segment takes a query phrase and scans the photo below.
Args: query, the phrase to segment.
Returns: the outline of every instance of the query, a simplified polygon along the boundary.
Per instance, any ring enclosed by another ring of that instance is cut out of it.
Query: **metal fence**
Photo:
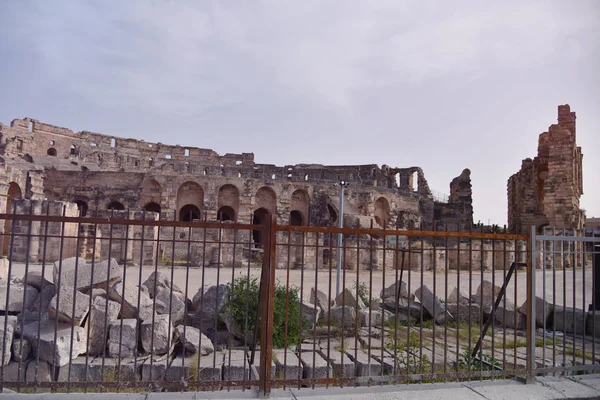
[[[534,379],[536,374],[570,374],[597,370],[595,338],[598,334],[594,310],[597,303],[592,257],[597,239],[566,232],[548,231],[543,234],[518,235],[477,232],[405,231],[359,228],[279,226],[272,215],[258,225],[203,221],[182,222],[160,219],[156,213],[120,211],[97,212],[90,218],[69,217],[66,208],[53,210],[49,201],[38,210],[0,215],[4,228],[0,266],[0,325],[2,344],[0,386],[24,392],[63,391],[98,392],[257,389],[266,394],[274,387],[346,386],[509,378]]]

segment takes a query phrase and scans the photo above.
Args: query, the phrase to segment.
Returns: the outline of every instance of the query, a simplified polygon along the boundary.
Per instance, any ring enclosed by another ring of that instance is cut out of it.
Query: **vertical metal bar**
[[[342,253],[342,244],[343,236],[340,231],[338,234],[338,240],[337,247],[338,251],[337,258],[337,265],[336,288],[336,298],[340,293],[340,279],[341,273]],[[344,192],[345,184],[341,182],[340,187],[339,203],[340,213],[338,219],[338,226],[340,229],[343,228],[344,208]]]
[[[528,248],[529,252],[528,256],[527,279],[527,304],[529,304],[527,318],[527,376],[526,383],[531,384],[535,383],[535,365],[536,360],[535,349],[535,317],[536,313],[535,300],[535,293],[536,253],[536,227],[532,225],[528,239]]]
[[[275,215],[271,215],[267,220],[265,226],[266,233],[265,254],[265,261],[263,264],[263,276],[265,283],[263,294],[264,306],[262,309],[262,318],[260,344],[261,342],[260,363],[259,389],[262,395],[269,396],[271,389],[271,364],[272,360],[274,301],[275,274],[276,260],[276,246],[277,220]]]
[[[32,223],[31,219],[28,223],[27,244],[26,248],[25,273],[23,279],[23,284],[25,288],[27,288],[29,271],[30,247],[31,243]],[[23,376],[21,375],[22,369],[22,357],[19,357],[18,376]],[[24,290],[23,297],[23,304],[27,304],[26,301],[27,290]],[[21,318],[21,332],[23,332],[25,317]],[[20,349],[24,348],[23,347],[23,335],[20,335]],[[33,204],[30,203],[30,207],[29,214],[31,217],[33,214]],[[44,278],[42,274],[42,290],[43,286]],[[5,318],[8,318],[8,313],[7,311]],[[3,344],[7,343],[6,342],[3,337]],[[16,342],[15,338],[13,338],[13,342]],[[41,289],[40,291],[40,298],[41,296]],[[40,314],[41,316],[41,309]]]
[[[57,308],[60,303],[61,284],[62,270],[62,264],[64,247],[65,229],[65,224],[64,219],[61,225],[60,242],[59,259],[58,278],[58,282],[56,285],[56,302]],[[58,316],[55,320],[54,339],[54,343],[57,343],[58,331]],[[53,359],[52,364],[53,370],[56,370],[57,364],[56,366],[57,350],[54,346],[53,353]],[[66,215],[66,206],[62,206],[62,213],[63,219]],[[11,248],[12,250],[12,243]],[[77,264],[76,267],[77,270]]]

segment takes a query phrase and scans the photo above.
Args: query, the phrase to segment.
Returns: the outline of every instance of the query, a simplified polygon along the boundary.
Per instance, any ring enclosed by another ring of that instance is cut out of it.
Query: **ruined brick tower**
[[[509,229],[513,232],[525,233],[533,224],[538,230],[544,226],[572,229],[582,229],[585,218],[584,213],[580,208],[580,198],[583,193],[582,170],[582,161],[583,155],[576,143],[576,113],[570,111],[570,105],[560,105],[558,109],[558,124],[552,124],[547,131],[539,135],[538,148],[538,154],[533,160],[529,158],[522,161],[521,169],[508,179],[508,219]]]

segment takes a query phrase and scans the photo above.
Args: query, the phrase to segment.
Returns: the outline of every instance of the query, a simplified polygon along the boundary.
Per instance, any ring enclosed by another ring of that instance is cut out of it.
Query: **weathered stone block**
[[[313,304],[308,304],[301,302],[301,313],[302,317],[306,320],[308,324],[310,329],[314,328],[318,322],[322,312],[321,308]]]
[[[24,285],[18,280],[11,280],[8,284],[3,282],[0,286],[0,311],[3,311],[11,313],[21,312],[25,310],[31,310],[35,301],[38,297],[38,291],[33,287],[28,285]],[[9,295],[7,303],[7,291]]]
[[[395,299],[398,294],[398,282],[395,282],[386,288],[382,289],[379,296],[383,299],[389,298],[393,298]],[[409,298],[410,296],[408,291],[407,284],[399,281],[400,283],[400,290],[399,297]]]
[[[25,381],[26,377],[26,373],[30,362],[35,363],[35,359],[34,361],[27,359],[20,362],[11,361],[8,365],[1,367],[4,375],[4,382],[21,382]]]
[[[158,360],[156,361],[151,358],[147,358],[144,362],[141,369],[141,376],[143,381],[154,382],[159,382],[165,379],[168,365],[168,360],[166,359]]]
[[[310,352],[303,352],[298,355],[302,364],[303,368],[303,379],[317,379],[324,378],[333,377],[333,371],[332,367],[321,355]]]
[[[217,286],[211,286],[203,292],[201,287],[193,298],[192,303],[192,308],[196,313],[196,318],[200,319],[197,326],[201,326],[202,333],[210,337],[214,333],[216,325],[220,317],[221,311],[224,305],[228,295],[228,289],[227,285],[222,284]]]
[[[59,321],[80,326],[89,312],[90,300],[89,296],[80,292],[76,291],[71,287],[63,286],[61,284],[61,290],[52,299],[48,308],[48,312],[51,318],[56,319]]]
[[[52,366],[48,362],[40,360],[39,363],[35,359],[28,363],[25,376],[25,382],[52,382],[54,374]]]
[[[172,291],[179,300],[185,301],[184,292],[174,284],[170,281],[170,277],[163,273],[159,271],[157,272],[153,272],[149,277],[142,285],[148,289],[148,293],[151,298],[155,298],[155,286],[157,292],[162,289],[163,290],[167,289],[170,293]]]
[[[483,316],[480,305],[475,303],[468,304],[460,303],[450,303],[446,305],[447,310],[453,315],[455,320],[459,323],[464,323],[476,325],[480,324],[480,321],[484,321]]]
[[[45,313],[48,309],[52,300],[56,294],[56,286],[52,284],[44,286],[44,287],[39,294],[38,298],[33,303],[32,307],[32,311],[41,311]]]
[[[363,301],[358,295],[358,293],[354,292],[350,289],[346,288],[337,296],[335,302],[337,306],[344,306],[357,308],[360,310],[367,308]]]
[[[504,301],[503,299],[500,303],[494,315],[496,320],[500,323],[502,327],[506,328],[519,329],[525,329],[526,325],[526,320],[525,316],[518,312],[513,303],[508,300]]]
[[[32,286],[40,292],[45,286],[53,284],[45,278],[40,271],[29,271],[23,276],[22,281],[28,285]]]
[[[250,374],[250,367],[248,361],[246,357],[246,352],[242,350],[230,350],[226,351],[223,366],[223,379],[227,381],[228,380],[234,380],[238,381],[245,380],[249,380]]]
[[[329,322],[331,326],[341,327],[348,328],[354,328],[357,322],[355,308],[347,306],[335,306],[329,310]],[[360,320],[359,323],[359,329],[360,327]]]
[[[105,260],[89,263],[84,259],[72,257],[54,263],[53,276],[55,285],[59,285],[59,277],[61,286],[74,287],[78,290],[84,291],[93,288],[101,288],[106,290],[116,282],[121,279],[122,272],[120,267],[115,259]]]
[[[181,381],[182,379],[195,382],[216,381],[220,381],[222,375],[223,359],[224,355],[220,353],[197,357],[185,357],[177,356],[168,368],[166,374],[166,381]]]
[[[600,337],[600,311],[589,311],[587,316],[586,323],[586,335],[592,335],[595,337]]]
[[[348,355],[338,350],[330,348],[328,353],[327,350],[321,350],[320,355],[331,365],[334,377],[347,378],[354,376],[355,369],[355,365]]]
[[[198,328],[180,325],[175,328],[175,337],[183,348],[185,352],[186,356],[195,354],[199,352],[203,357],[215,351],[214,347],[210,339],[200,332]]]
[[[315,288],[311,288],[310,299],[310,303],[316,305],[321,308],[324,314],[326,315],[330,307],[332,307],[336,302],[332,299],[330,302],[327,295],[323,292],[319,290],[315,290]]]
[[[553,313],[553,304],[546,301],[542,298],[536,296],[535,311],[536,327],[541,328],[550,329],[549,323],[552,317]],[[526,300],[519,309],[519,312],[525,316],[528,314],[528,304]]]
[[[117,320],[109,324],[109,334],[107,344],[109,357],[121,358],[134,357],[137,350],[138,343],[137,336],[137,319],[124,319],[122,320]]]
[[[162,287],[157,289],[155,297],[157,303],[156,312],[161,315],[170,315],[171,322],[174,326],[178,325],[184,321],[186,314],[186,303],[176,296],[174,292],[171,292],[170,288]]]
[[[109,332],[109,327],[112,322],[116,320],[121,308],[119,303],[113,301],[101,296],[97,296],[93,301],[92,307],[85,328],[88,332],[88,354],[93,355],[98,355],[103,354],[107,346],[107,339]]]
[[[422,285],[415,293],[416,297],[420,300],[424,307],[434,319],[438,324],[442,324],[453,319],[452,315],[447,311],[445,307],[441,302],[428,287],[427,285]]]
[[[174,344],[173,335],[173,328],[169,321],[169,316],[165,315],[155,315],[154,318],[150,317],[142,322],[140,330],[141,340],[142,346],[145,351],[155,356],[167,354],[171,351]]]
[[[153,306],[153,302],[148,295],[141,291],[137,285],[129,283],[123,284],[122,282],[118,282],[109,289],[108,294],[109,298],[122,305],[120,317],[124,319],[137,318],[144,320],[152,316]],[[157,307],[159,304],[157,301]]]
[[[44,320],[46,321],[34,322],[23,327],[23,337],[29,340],[32,346],[34,356],[38,355],[41,360],[47,361],[51,364],[54,362],[56,366],[62,366],[86,351],[86,343],[87,339],[85,330],[81,327],[58,322],[54,320]],[[38,328],[40,332],[38,336]]]
[[[372,357],[369,357],[368,354],[361,350],[355,351],[357,352],[351,351],[347,352],[347,354],[351,360],[356,362],[358,367],[358,376],[378,376],[382,374],[382,364],[378,361]]]
[[[360,313],[361,322],[361,326],[366,327],[381,327],[385,320],[393,318],[394,314],[389,311],[381,309],[376,310],[362,310]]]
[[[563,307],[558,305],[554,307],[553,323],[555,330],[567,333],[585,334],[587,314],[584,310],[578,309],[571,307]]]
[[[295,353],[289,350],[281,349],[273,349],[273,359],[275,363],[276,367],[276,374],[282,379],[302,379],[302,365],[299,360]]]
[[[0,316],[0,338],[3,338],[3,348],[0,348],[0,354],[1,356],[4,352],[3,365],[7,365],[10,361],[11,357],[12,343],[17,324],[17,316]]]
[[[27,360],[32,350],[29,340],[22,338],[18,338],[20,339],[14,338],[12,345],[12,360],[16,362]]]
[[[447,302],[450,303],[470,304],[470,296],[464,292],[460,291],[458,288],[454,288],[450,295],[448,297]]]

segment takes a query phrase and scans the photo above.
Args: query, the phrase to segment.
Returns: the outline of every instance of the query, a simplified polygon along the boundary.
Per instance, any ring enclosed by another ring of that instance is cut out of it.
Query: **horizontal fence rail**
[[[65,208],[53,208],[50,201],[38,209],[0,215],[2,221],[0,273],[1,386],[22,392],[110,392],[257,389],[266,394],[274,387],[346,386],[510,378],[534,379],[535,375],[584,373],[597,370],[596,336],[600,336],[595,310],[597,304],[594,262],[600,239],[557,230],[521,235],[478,232],[463,232],[295,226],[280,226],[271,214],[251,225],[225,221],[159,219],[158,214],[138,211],[100,211],[87,218],[68,216]]]

